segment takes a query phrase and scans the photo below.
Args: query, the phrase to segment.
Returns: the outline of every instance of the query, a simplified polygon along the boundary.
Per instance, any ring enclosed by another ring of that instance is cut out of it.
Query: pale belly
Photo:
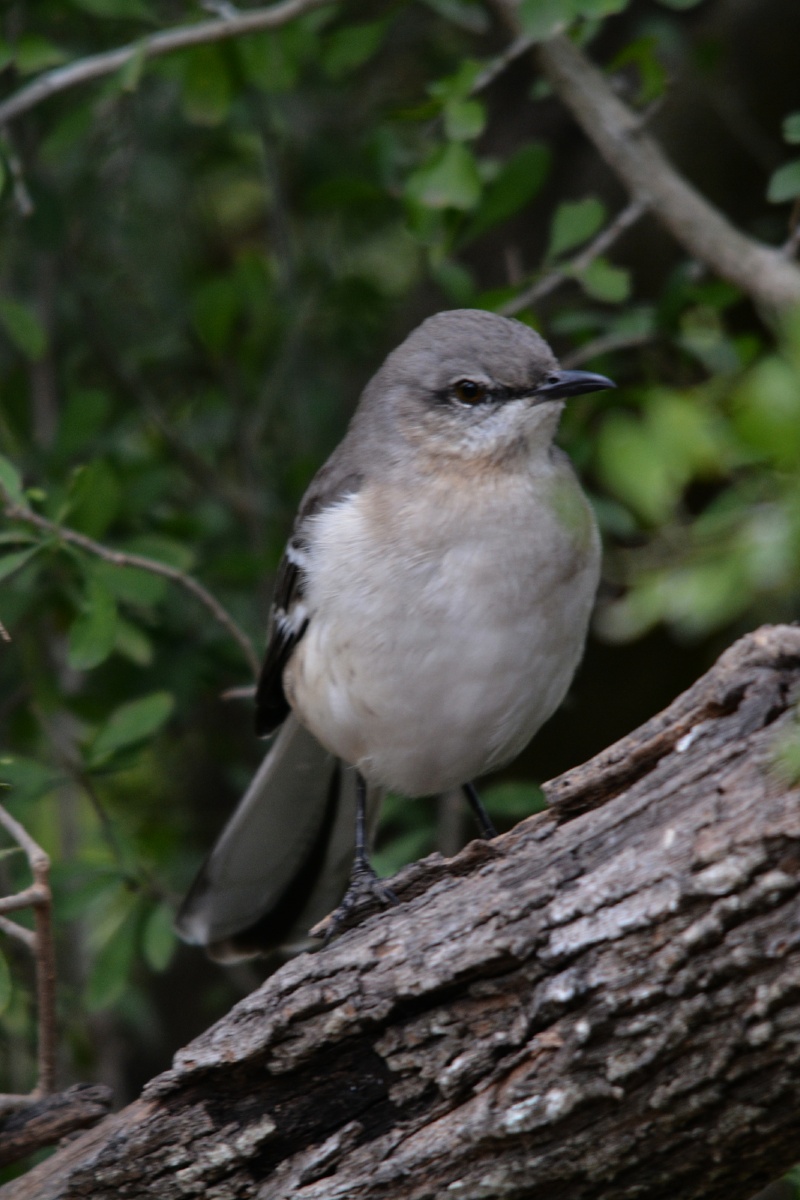
[[[329,750],[359,769],[369,781],[409,796],[445,791],[513,759],[563,699],[580,658],[597,583],[600,547],[588,506],[570,475],[555,481],[570,490],[571,519],[538,502],[527,483],[510,481],[467,512],[453,513],[443,493],[432,532],[427,504],[405,502],[403,513],[376,514],[366,492],[321,516],[308,598],[311,620],[285,674],[286,693],[299,718]]]

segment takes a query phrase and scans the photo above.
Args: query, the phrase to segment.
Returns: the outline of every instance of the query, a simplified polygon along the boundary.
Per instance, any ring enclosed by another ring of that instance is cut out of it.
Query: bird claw
[[[322,939],[325,947],[335,935],[356,924],[370,914],[370,910],[374,910],[376,902],[382,907],[399,904],[398,898],[395,893],[381,880],[368,862],[357,860],[354,864],[347,892],[337,908],[310,931],[311,936]]]

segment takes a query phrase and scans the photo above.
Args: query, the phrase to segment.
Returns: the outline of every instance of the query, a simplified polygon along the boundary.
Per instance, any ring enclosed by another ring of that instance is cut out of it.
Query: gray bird
[[[278,734],[260,769],[197,877],[177,917],[179,935],[222,959],[305,942],[308,929],[339,903],[351,877],[341,914],[366,887],[392,898],[373,875],[366,851],[383,791],[416,797],[463,787],[486,837],[494,832],[470,781],[513,760],[560,704],[580,660],[599,576],[600,546],[595,519],[567,457],[553,442],[566,397],[615,386],[604,376],[561,369],[545,340],[523,323],[479,310],[454,310],[431,316],[391,353],[365,389],[344,439],[316,476],[304,497],[278,573],[267,646],[256,698],[258,734]]]

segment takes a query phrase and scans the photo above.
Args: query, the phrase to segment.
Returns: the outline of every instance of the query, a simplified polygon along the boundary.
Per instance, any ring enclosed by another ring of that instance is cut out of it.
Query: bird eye
[[[465,404],[472,405],[479,403],[486,397],[488,391],[487,387],[474,381],[465,379],[457,382],[453,387],[453,393],[456,399]]]

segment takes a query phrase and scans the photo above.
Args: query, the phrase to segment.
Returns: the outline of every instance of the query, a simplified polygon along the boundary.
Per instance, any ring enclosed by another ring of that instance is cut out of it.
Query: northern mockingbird
[[[315,477],[303,500],[277,576],[266,655],[257,690],[257,732],[278,737],[183,903],[176,925],[181,936],[223,959],[295,941],[340,901],[352,868],[350,897],[366,884],[382,892],[366,857],[369,834],[383,790],[414,798],[463,786],[487,837],[494,833],[470,781],[513,760],[560,704],[581,656],[599,575],[600,545],[594,517],[567,457],[553,442],[566,397],[615,386],[604,376],[561,369],[546,342],[528,326],[485,311],[456,309],[431,316],[391,353],[366,388],[344,439]]]

